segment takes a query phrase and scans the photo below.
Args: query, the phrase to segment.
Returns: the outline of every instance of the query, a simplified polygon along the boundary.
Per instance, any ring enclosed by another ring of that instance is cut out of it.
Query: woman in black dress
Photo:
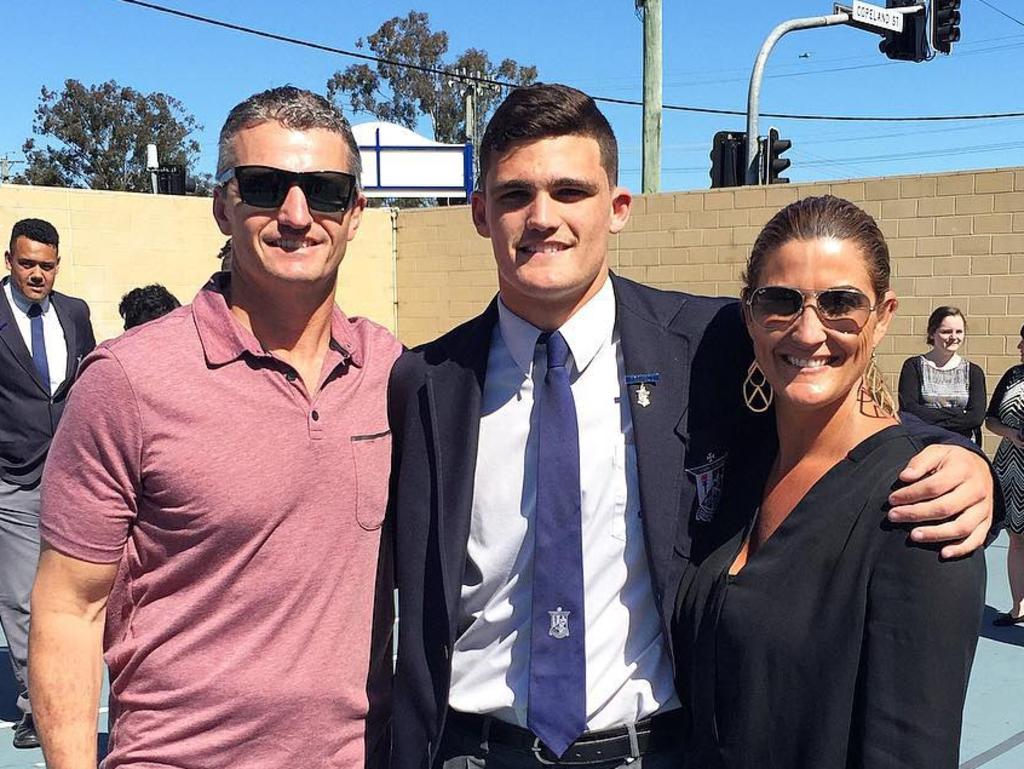
[[[756,445],[729,464],[744,471],[726,475],[720,512],[697,536],[693,562],[684,579],[677,608],[679,692],[688,702],[692,726],[688,739],[692,769],[825,769],[956,768],[962,709],[983,606],[985,567],[981,551],[961,560],[941,562],[936,550],[909,544],[907,530],[886,522],[887,499],[903,466],[920,448],[895,418],[895,407],[874,364],[874,350],[885,335],[898,301],[889,287],[888,248],[874,220],[850,202],[828,196],[801,200],[783,209],[767,224],[754,245],[745,277],[744,312],[755,355],[743,394],[750,408],[775,421],[779,444],[767,450]]]

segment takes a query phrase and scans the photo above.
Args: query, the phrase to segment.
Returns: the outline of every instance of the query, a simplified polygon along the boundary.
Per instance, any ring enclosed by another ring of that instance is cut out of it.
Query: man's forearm
[[[48,769],[95,769],[97,762],[97,731],[98,703],[102,678],[102,653],[103,611],[94,617],[70,615],[58,612],[33,610],[30,634],[30,686],[35,724],[40,737]]]

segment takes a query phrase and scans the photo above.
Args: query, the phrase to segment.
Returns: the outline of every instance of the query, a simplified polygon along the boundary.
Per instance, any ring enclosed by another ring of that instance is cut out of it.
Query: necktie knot
[[[28,317],[33,318],[40,317],[42,314],[42,306],[38,303],[33,303],[29,308],[27,313]]]
[[[561,333],[556,331],[545,335],[546,339],[547,365],[549,369],[565,367],[567,363],[569,354],[569,348],[564,338]]]

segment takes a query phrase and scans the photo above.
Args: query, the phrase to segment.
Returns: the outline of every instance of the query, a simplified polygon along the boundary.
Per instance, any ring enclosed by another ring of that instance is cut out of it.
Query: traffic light
[[[170,195],[184,195],[186,192],[186,178],[185,167],[180,165],[170,165],[155,169],[157,176],[157,194]]]
[[[931,39],[933,48],[937,51],[947,54],[951,53],[952,45],[961,39],[959,24],[961,20],[959,9],[961,5],[961,0],[932,0],[931,9]]]
[[[710,155],[711,165],[710,175],[712,188],[744,186],[746,176],[746,149],[747,133],[741,132],[718,131],[713,137],[713,147]]]
[[[930,51],[927,40],[927,26],[923,5],[915,0],[886,0],[886,7],[890,9],[897,8],[907,8],[921,5],[922,9],[914,13],[903,14],[903,32],[887,31],[884,37],[878,48],[890,59],[920,62],[928,59]],[[936,4],[944,0],[931,0]],[[945,0],[949,2],[959,2],[959,0]]]
[[[792,147],[792,141],[780,138],[779,130],[773,127],[769,129],[768,136],[761,140],[761,147],[762,169],[761,178],[763,183],[768,184],[789,183],[789,178],[780,176],[791,164],[791,160],[787,158],[782,158],[781,155]]]

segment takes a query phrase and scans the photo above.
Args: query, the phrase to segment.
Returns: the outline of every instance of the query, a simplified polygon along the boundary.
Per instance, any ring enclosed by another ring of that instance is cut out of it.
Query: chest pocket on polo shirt
[[[351,440],[355,469],[355,506],[357,523],[364,529],[373,530],[380,528],[385,516],[390,475],[392,438],[390,430],[377,433],[352,436]]]

